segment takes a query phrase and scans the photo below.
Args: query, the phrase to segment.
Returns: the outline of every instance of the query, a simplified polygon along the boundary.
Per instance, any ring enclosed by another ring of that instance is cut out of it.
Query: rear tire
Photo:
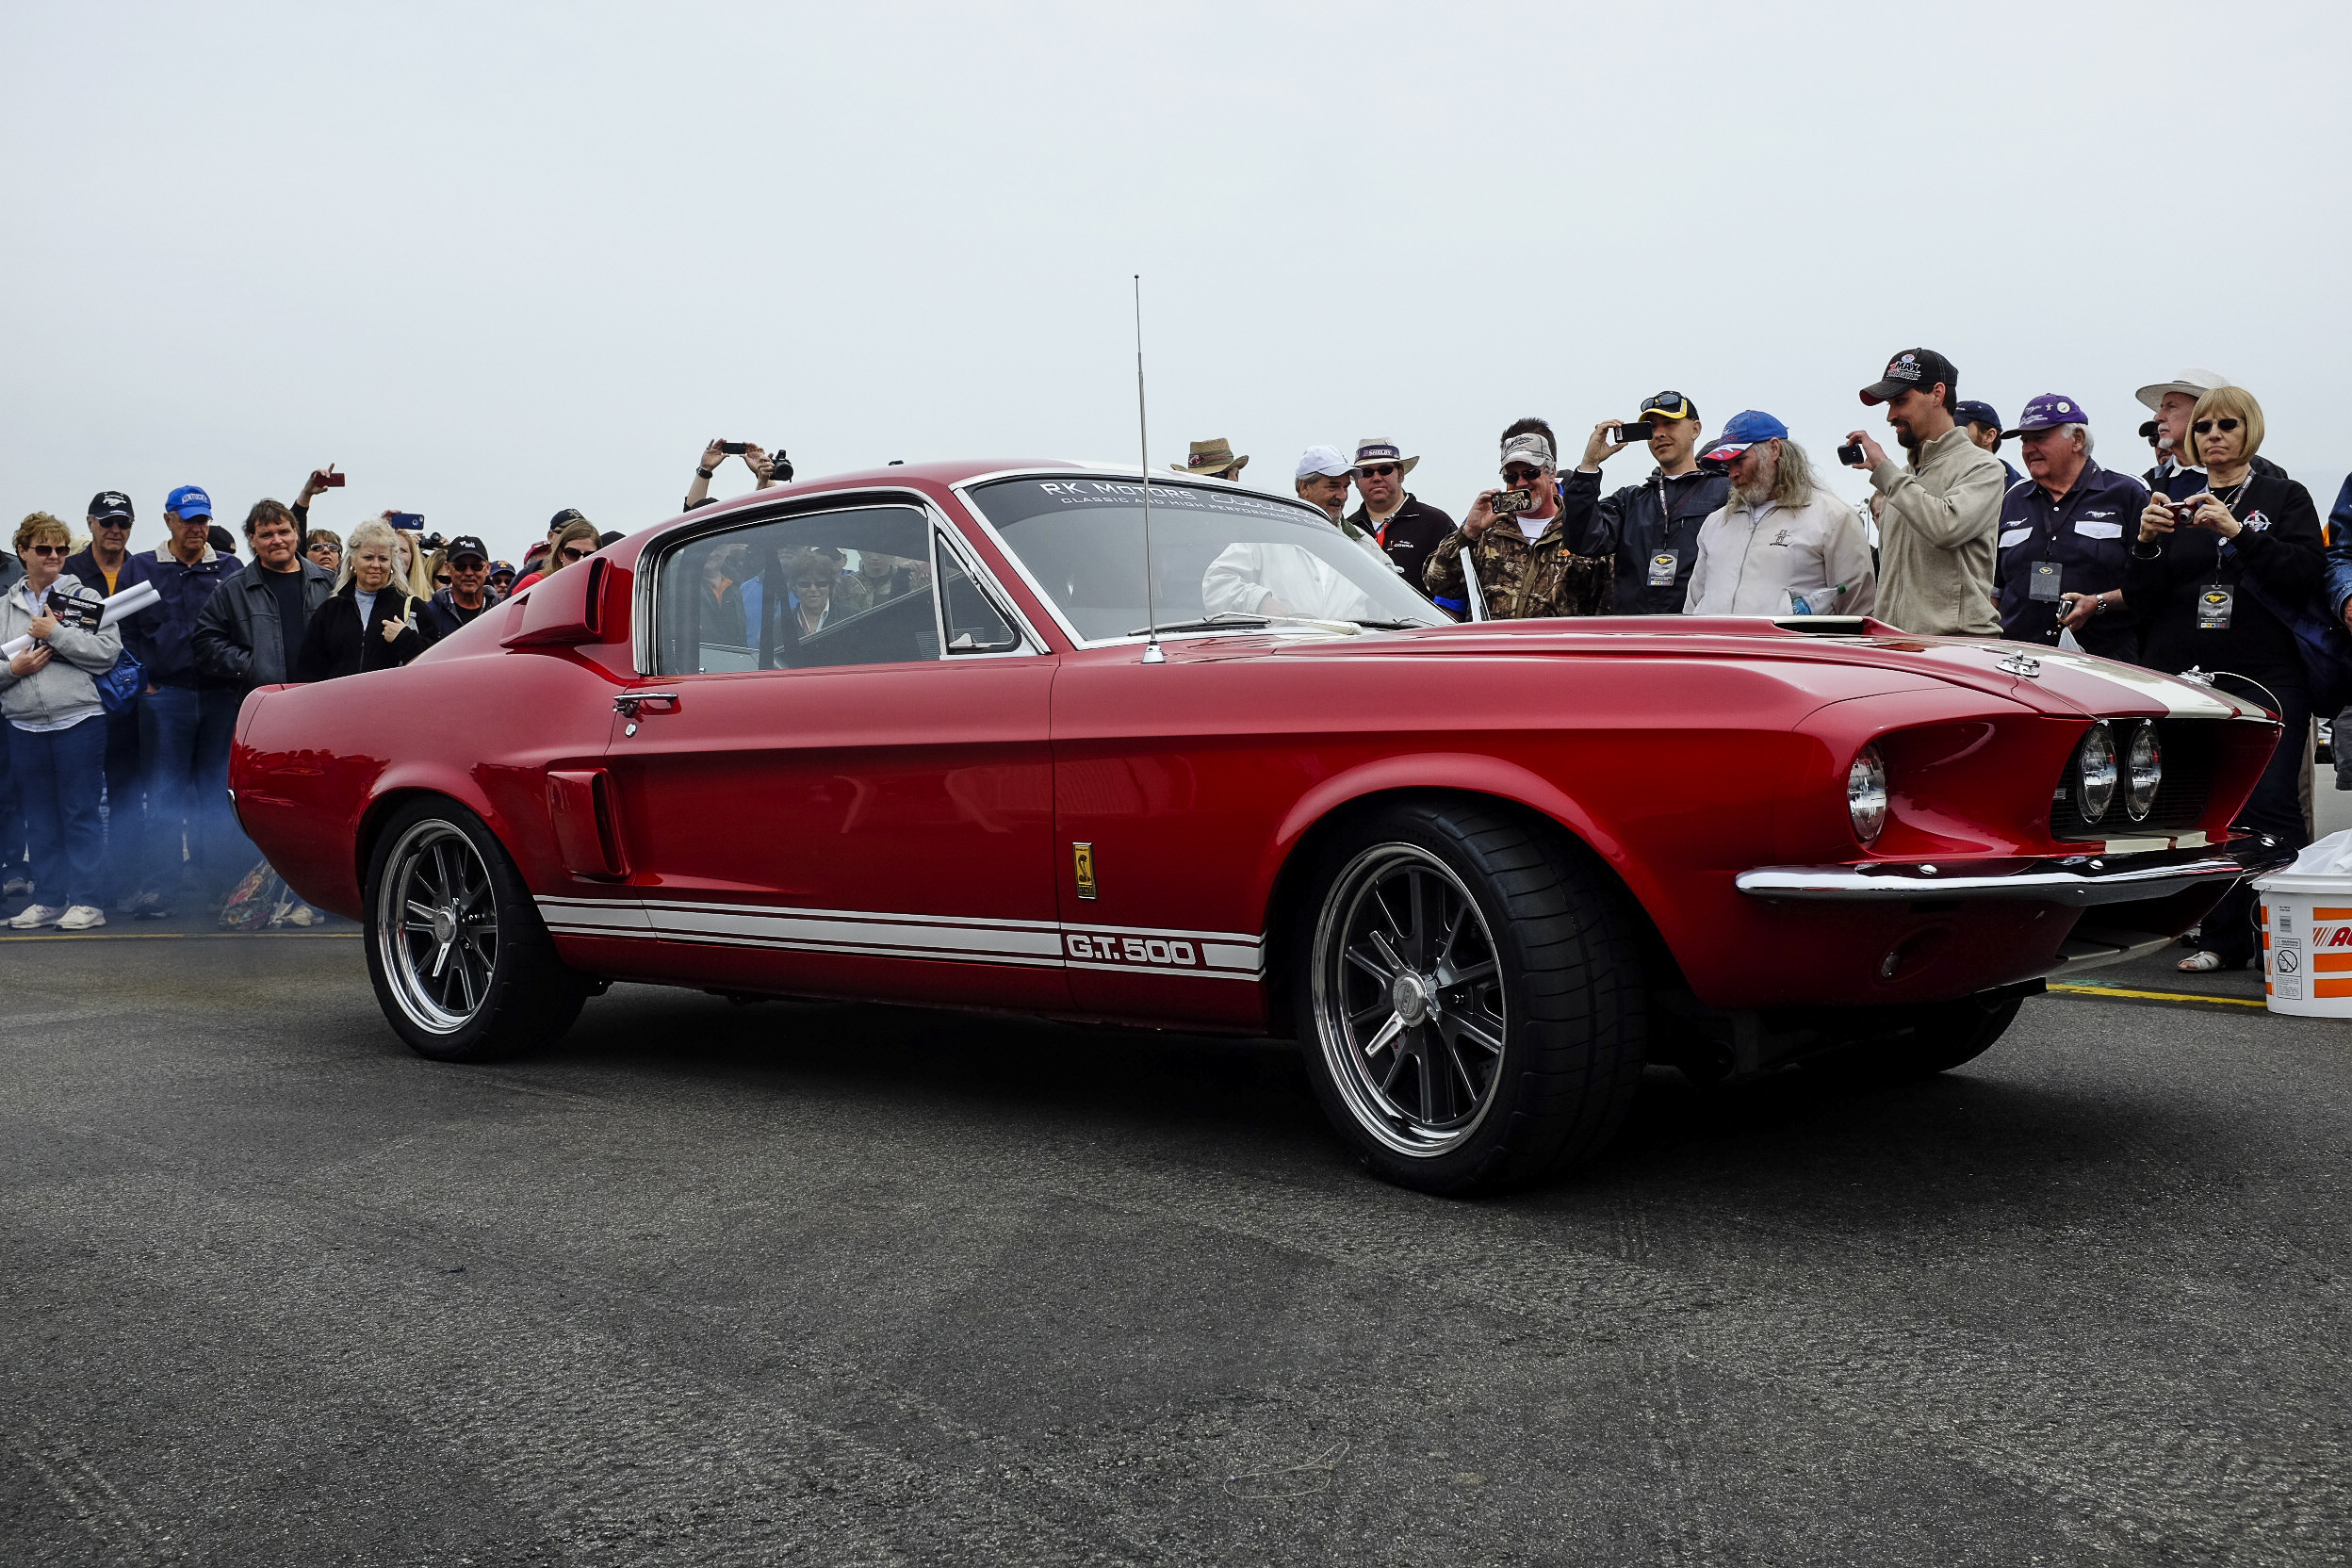
[[[384,1016],[400,1037],[421,1055],[447,1062],[483,1062],[526,1052],[559,1038],[574,1022],[595,982],[562,964],[520,874],[486,825],[471,812],[446,799],[421,799],[400,809],[378,838],[366,883],[365,942],[372,983]]]
[[[1375,1172],[1404,1186],[1448,1197],[1502,1189],[1596,1153],[1617,1131],[1640,1086],[1647,1022],[1639,956],[1620,890],[1568,841],[1467,802],[1436,800],[1393,807],[1345,829],[1322,852],[1298,943],[1298,1035],[1317,1096],[1333,1124]]]

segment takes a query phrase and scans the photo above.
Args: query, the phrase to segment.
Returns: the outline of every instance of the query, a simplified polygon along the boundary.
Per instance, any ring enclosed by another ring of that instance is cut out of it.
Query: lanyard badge
[[[2198,630],[2227,631],[2230,626],[2234,598],[2234,587],[2229,583],[2213,582],[2200,589],[2197,604],[2197,627]]]
[[[2056,602],[2061,598],[2063,580],[2063,565],[2055,561],[2042,560],[2031,563],[2028,587],[2030,599],[2034,601]]]

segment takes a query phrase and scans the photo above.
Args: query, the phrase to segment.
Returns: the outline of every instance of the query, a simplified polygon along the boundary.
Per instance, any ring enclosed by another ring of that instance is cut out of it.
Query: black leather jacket
[[[219,587],[203,605],[192,640],[197,664],[206,674],[250,690],[296,678],[286,667],[278,601],[257,561]],[[333,576],[306,559],[299,564],[302,574],[305,622],[333,593]]]

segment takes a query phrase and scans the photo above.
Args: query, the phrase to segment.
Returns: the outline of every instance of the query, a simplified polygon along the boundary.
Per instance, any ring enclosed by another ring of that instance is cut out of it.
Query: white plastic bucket
[[[2285,871],[2258,879],[2266,1006],[2273,1012],[2295,1016],[2352,1019],[2352,875],[2319,875]]]

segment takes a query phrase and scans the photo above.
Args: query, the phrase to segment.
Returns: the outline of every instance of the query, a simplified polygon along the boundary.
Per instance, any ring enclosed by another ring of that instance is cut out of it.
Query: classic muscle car
[[[2248,865],[2278,858],[2230,826],[2278,737],[2270,715],[2199,685],[2053,649],[1910,636],[1864,619],[1605,619],[1455,624],[1310,507],[1217,481],[1152,480],[1133,469],[1003,463],[901,466],[800,483],[694,511],[554,574],[399,669],[253,694],[240,715],[232,782],[241,823],[302,897],[365,923],[368,963],[391,1027],[427,1057],[473,1062],[551,1039],[614,979],[740,995],[882,999],[1198,1031],[1294,1036],[1335,1126],[1384,1177],[1446,1194],[1509,1184],[1598,1150],[1622,1119],[1645,1062],[1710,1076],[1828,1056],[1891,1075],[1942,1071],[1987,1049],[2045,979],[2152,950],[2187,929]]]

